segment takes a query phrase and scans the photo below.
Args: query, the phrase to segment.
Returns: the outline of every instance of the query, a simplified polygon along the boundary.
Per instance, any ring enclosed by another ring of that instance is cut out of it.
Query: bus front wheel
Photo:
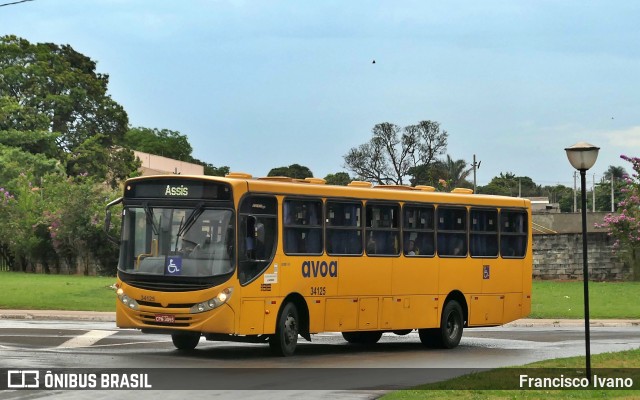
[[[200,339],[200,333],[190,332],[181,332],[177,333],[172,333],[171,335],[174,346],[179,350],[191,350],[195,349]]]
[[[463,331],[463,314],[462,309],[457,301],[451,299],[445,306],[442,313],[440,328],[432,329],[419,329],[419,336],[422,343],[427,346],[433,346],[450,349],[456,347],[459,343],[461,339]]]
[[[293,303],[289,302],[284,307],[278,319],[275,334],[269,337],[269,346],[276,355],[283,356],[290,356],[294,354],[297,344],[299,329],[299,322],[298,313],[296,307]]]

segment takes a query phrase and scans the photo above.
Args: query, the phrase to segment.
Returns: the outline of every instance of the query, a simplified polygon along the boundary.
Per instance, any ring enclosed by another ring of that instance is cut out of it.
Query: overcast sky
[[[14,34],[33,42],[67,44],[96,61],[98,72],[110,75],[109,94],[126,109],[132,126],[175,130],[188,136],[197,159],[262,177],[272,168],[298,163],[309,167],[317,177],[345,170],[343,157],[350,148],[370,140],[373,125],[388,121],[404,127],[422,120],[437,120],[449,134],[448,153],[455,159],[472,160],[474,153],[481,164],[477,177],[481,186],[503,171],[531,177],[536,183],[573,185],[573,172],[563,149],[584,140],[602,148],[597,163],[589,173],[599,180],[609,165],[631,167],[619,155],[640,156],[640,1],[531,0],[387,1],[151,0],[38,0],[0,8],[0,34]],[[1,5],[16,0],[0,0]]]

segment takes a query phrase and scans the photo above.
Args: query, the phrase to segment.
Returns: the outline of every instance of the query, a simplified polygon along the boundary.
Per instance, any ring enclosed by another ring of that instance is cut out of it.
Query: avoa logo
[[[328,277],[337,277],[338,273],[338,265],[337,261],[332,261],[328,263],[325,261],[304,261],[302,264],[302,276],[306,278],[315,277]]]

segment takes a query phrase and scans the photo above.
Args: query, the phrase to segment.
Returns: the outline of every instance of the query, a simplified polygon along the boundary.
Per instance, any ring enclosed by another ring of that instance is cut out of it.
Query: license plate
[[[175,323],[175,315],[163,314],[158,314],[156,315],[155,316],[155,321],[161,323]]]

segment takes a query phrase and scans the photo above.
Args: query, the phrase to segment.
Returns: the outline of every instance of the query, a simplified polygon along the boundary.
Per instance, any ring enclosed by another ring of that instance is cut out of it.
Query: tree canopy
[[[136,171],[138,166],[130,153],[120,149],[128,124],[128,118],[124,109],[107,94],[108,75],[96,72],[96,63],[88,57],[74,50],[71,46],[48,43],[33,44],[24,39],[9,35],[0,37],[0,120],[0,131],[5,136],[11,136],[16,144],[27,151],[43,153],[64,163],[69,160],[76,160],[66,172],[72,175],[79,173],[94,175],[98,179],[114,182],[110,175],[119,179],[129,176]],[[111,159],[108,172],[98,163],[86,163],[78,169],[78,153],[83,153],[86,157],[89,152],[97,150],[96,141],[100,144],[100,152],[95,154],[95,158]],[[58,147],[56,151],[51,147],[52,142]],[[20,135],[25,138],[15,141]]]
[[[284,176],[293,178],[298,179],[303,179],[313,177],[313,173],[311,171],[308,167],[297,164],[291,164],[291,165],[283,167],[274,168],[270,170],[267,176]]]
[[[187,136],[175,131],[164,129],[136,127],[128,130],[125,135],[124,140],[124,145],[132,149],[182,161],[190,162],[193,160],[192,155],[192,147],[188,140]]]
[[[0,68],[2,75],[0,82],[0,97],[12,106],[8,117],[23,130],[44,130],[58,133],[57,144],[62,150],[70,151],[82,144],[85,140],[98,133],[110,138],[110,144],[116,144],[127,132],[128,118],[124,109],[107,94],[108,74],[96,73],[96,62],[74,50],[71,46],[48,43],[31,44],[26,40],[10,35],[0,37]]]
[[[336,185],[340,185],[345,186],[349,184],[352,180],[348,173],[344,172],[338,172],[333,174],[329,174],[324,178],[327,184]]]
[[[392,184],[401,185],[409,183],[413,185],[422,184],[431,178],[430,168],[436,159],[437,155],[443,154],[446,150],[448,135],[446,131],[440,129],[439,123],[432,121],[422,121],[417,124],[402,128],[392,123],[386,122],[375,125],[372,131],[372,137],[368,142],[353,148],[344,156],[346,168],[356,174],[359,179],[381,184]]]

